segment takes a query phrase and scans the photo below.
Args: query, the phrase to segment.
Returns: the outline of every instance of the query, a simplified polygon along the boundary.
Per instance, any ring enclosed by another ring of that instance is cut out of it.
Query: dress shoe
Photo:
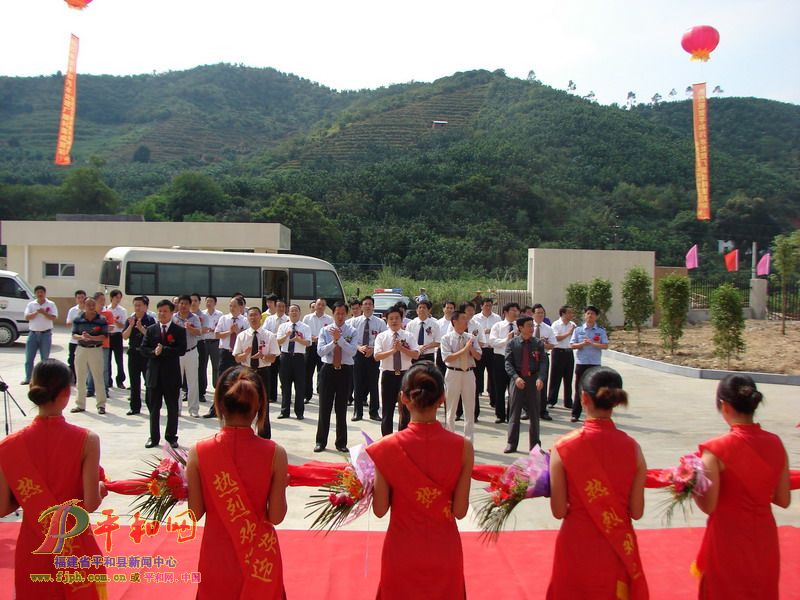
[[[70,413],[78,413],[85,412],[85,408],[73,407],[74,408],[70,409]]]
[[[548,404],[551,407],[555,406],[557,402],[558,401],[548,401],[547,405]]]
[[[543,420],[548,421],[552,421],[553,419],[550,415],[549,413],[544,413],[540,415],[540,419]]]
[[[380,416],[377,414],[370,414],[369,418],[373,421],[380,421],[382,420]]]
[[[148,439],[145,445],[145,448],[151,448],[156,447],[160,444],[159,443],[158,441],[155,442],[151,440],[153,439]]]
[[[190,412],[189,415],[192,418],[200,418],[200,417],[199,413],[194,413]]]
[[[95,393],[93,392],[89,392],[88,394],[87,392],[87,397],[91,398],[95,397]]]
[[[128,416],[141,414],[140,413],[140,411],[136,411],[130,410],[126,412],[127,417]]]
[[[106,413],[106,409],[103,407],[99,407],[97,410],[98,414],[101,415],[105,415]]]
[[[336,446],[336,450],[343,453],[349,453],[349,448],[348,450],[347,446]]]
[[[28,385],[31,383],[27,380],[24,380],[20,382],[20,385]]]
[[[214,410],[212,408],[212,410],[202,416],[202,418],[216,418],[217,415],[216,414]]]
[[[300,415],[296,417],[298,421],[299,420],[304,420],[304,416],[302,415]]]
[[[325,446],[324,446],[321,444],[316,444],[314,447],[313,452],[317,453],[322,452],[325,450]]]
[[[565,401],[564,406],[564,408],[569,409],[570,409],[573,407],[573,403],[572,402],[566,403]]]
[[[283,414],[279,414],[277,418],[280,419],[285,419],[289,418],[290,415],[281,413]]]
[[[204,403],[208,402],[207,401],[205,397],[203,396],[202,395],[199,399],[199,402]]]
[[[526,413],[522,413],[520,416],[520,420],[524,421],[525,420],[529,420],[529,415]]]
[[[500,418],[496,418],[494,422],[497,424],[505,423],[505,419]]]
[[[116,387],[119,389],[126,389],[126,387],[123,382],[118,382]]]
[[[511,445],[507,445],[503,451],[503,452],[507,454],[514,453],[516,452],[516,448],[513,448]]]
[[[351,417],[351,421],[355,422],[357,421],[361,421],[363,417],[361,416],[353,415],[355,416]]]
[[[179,448],[179,442],[176,440],[172,440],[174,441],[170,441],[169,444],[172,448]]]
[[[458,421],[464,421],[463,416],[457,416],[455,420]]]
[[[580,421],[580,419],[576,417],[572,417],[570,420],[570,422],[575,423]]]

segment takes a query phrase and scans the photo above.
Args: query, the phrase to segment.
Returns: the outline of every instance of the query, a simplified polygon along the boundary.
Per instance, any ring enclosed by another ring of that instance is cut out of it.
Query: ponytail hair
[[[38,406],[42,406],[54,401],[66,387],[68,389],[71,387],[72,379],[71,373],[67,365],[62,362],[55,359],[47,359],[38,363],[33,370],[28,396],[31,401]]]
[[[620,405],[627,406],[628,400],[627,393],[623,388],[622,378],[618,372],[608,367],[592,367],[584,373],[580,383],[582,390],[590,396],[597,409],[608,410]]]
[[[416,363],[407,371],[402,380],[401,391],[417,408],[423,409],[433,406],[440,401],[444,394],[444,381],[441,373],[433,362],[425,360]]]
[[[266,392],[262,381],[255,370],[242,366],[235,366],[225,370],[219,378],[214,397],[214,407],[217,414],[220,418],[234,414],[247,415],[256,414],[258,428],[262,429],[266,415]]]
[[[726,402],[735,410],[740,413],[747,415],[752,415],[758,406],[763,400],[763,395],[757,390],[755,381],[750,376],[741,374],[733,374],[727,376],[720,381],[717,388],[717,408],[721,410],[721,402]]]

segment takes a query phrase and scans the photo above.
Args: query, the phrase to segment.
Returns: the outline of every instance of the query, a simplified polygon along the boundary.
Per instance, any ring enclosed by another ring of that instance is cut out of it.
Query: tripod
[[[3,412],[4,418],[5,436],[9,435],[13,429],[12,427],[10,399],[22,415],[26,417],[26,414],[9,390],[8,384],[3,379],[0,375],[0,390],[3,394]]]

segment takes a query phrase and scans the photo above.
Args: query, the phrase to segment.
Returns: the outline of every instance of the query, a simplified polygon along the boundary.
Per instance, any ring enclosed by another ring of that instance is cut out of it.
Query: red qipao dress
[[[708,519],[704,538],[693,571],[701,577],[699,597],[706,599],[721,599],[730,600],[756,598],[766,600],[778,598],[779,570],[780,564],[778,534],[771,508],[771,501],[786,460],[785,450],[779,437],[763,430],[758,424],[733,425],[730,432],[699,445],[700,451],[707,450],[716,456],[725,465],[720,474],[720,486],[717,506]]]
[[[65,539],[63,547],[53,544],[42,546],[49,534],[59,534],[58,519],[52,524],[54,513],[39,523],[39,516],[48,509],[71,500],[80,500],[72,511],[61,512],[67,532],[79,521],[75,516],[83,507],[82,454],[89,431],[67,423],[63,416],[38,417],[28,426],[4,439],[0,445],[0,466],[14,496],[23,510],[23,518],[15,551],[15,597],[20,600],[48,600],[53,599],[102,600],[107,597],[106,584],[85,582],[67,585],[55,581],[58,572],[54,564],[55,552],[63,557],[102,556],[89,524],[81,535]],[[79,568],[68,566],[61,571],[80,572],[84,580],[88,574],[106,573],[102,563],[99,567]],[[30,574],[49,574],[55,579],[53,583],[31,582]],[[37,550],[47,552],[33,554]]]
[[[462,436],[446,431],[438,422],[427,424],[411,422],[406,429],[385,437],[367,447],[367,451],[391,489],[391,506],[390,521],[382,552],[381,575],[377,596],[380,600],[439,599],[461,599],[465,597],[462,547],[458,529],[452,513],[452,497],[462,469],[464,440]]]
[[[285,598],[283,583],[281,554],[274,526],[268,521],[267,506],[270,490],[276,442],[258,437],[250,427],[224,427],[215,436],[197,443],[196,448],[206,514],[206,518],[199,558],[200,583],[196,598],[214,600],[239,599],[244,600],[255,599],[264,600]]]
[[[587,419],[582,428],[560,438],[555,445],[564,466],[567,482],[568,511],[557,536],[552,575],[546,598],[553,600],[598,599],[640,600],[648,598],[648,591],[638,552],[638,544],[629,513],[629,500],[637,468],[637,444],[630,436],[619,430],[611,419]]]

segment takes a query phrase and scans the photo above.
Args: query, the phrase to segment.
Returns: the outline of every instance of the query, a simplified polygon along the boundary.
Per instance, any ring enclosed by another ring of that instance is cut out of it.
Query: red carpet
[[[383,532],[340,531],[327,536],[306,531],[288,530],[279,532],[284,565],[287,595],[290,599],[313,600],[363,600],[374,598],[379,572]],[[477,533],[463,533],[467,590],[469,599],[495,599],[499,597],[519,599],[539,599],[544,597],[552,564],[555,531],[516,531],[502,534],[499,544],[486,546],[479,541]],[[699,546],[703,528],[675,528],[638,531],[643,564],[653,600],[696,597],[696,581],[687,571]],[[177,568],[165,570],[180,574],[196,568],[199,540],[177,545],[172,537],[163,532],[137,545],[131,542],[124,528],[115,534],[112,555],[152,555],[173,556],[177,561]],[[800,600],[800,528],[780,527],[779,531],[782,559],[781,600]],[[195,588],[192,584],[109,583],[110,600],[128,600],[154,598],[157,594],[169,594],[169,600],[188,600],[194,598]],[[18,524],[0,524],[0,600],[12,598],[13,551]],[[110,573],[132,573],[132,570],[109,569]]]

